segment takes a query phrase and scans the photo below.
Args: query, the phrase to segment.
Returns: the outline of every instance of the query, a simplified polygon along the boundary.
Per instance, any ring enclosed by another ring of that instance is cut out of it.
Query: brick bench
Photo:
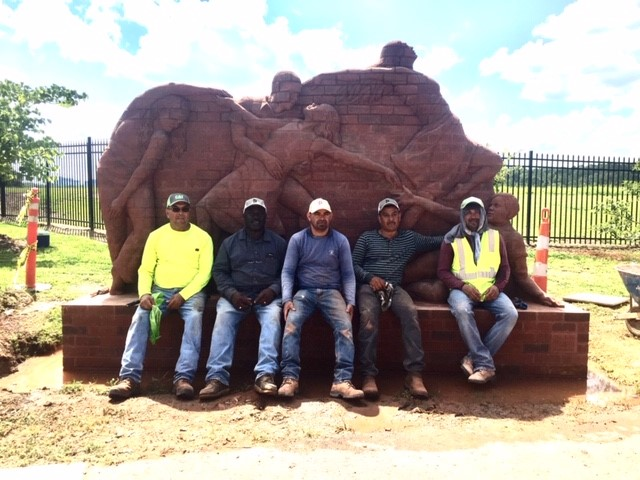
[[[530,304],[528,310],[519,310],[519,320],[509,338],[495,359],[498,371],[516,374],[562,376],[586,378],[589,334],[589,313],[569,304],[563,310]],[[135,307],[125,305],[137,297],[103,295],[78,299],[62,305],[63,339],[63,368],[66,378],[72,378],[74,374],[109,373],[115,377],[119,369],[126,335]],[[466,350],[453,317],[445,304],[417,303],[426,357],[425,373],[459,373],[459,360]],[[301,358],[303,373],[332,371],[334,363],[333,337],[328,325],[316,314],[305,324],[302,335]],[[148,347],[145,364],[145,372],[173,372],[178,355],[183,323],[177,314],[173,313],[163,317],[160,341]],[[403,356],[399,323],[391,313],[385,313],[382,318],[378,354],[378,366],[382,370],[401,370]],[[234,368],[251,372],[256,361],[259,324],[250,317],[241,326],[235,347]],[[199,370],[204,373],[215,315],[216,297],[211,296],[205,310]],[[476,317],[481,331],[487,331],[493,319],[487,311],[477,310]],[[354,318],[354,335],[358,323]]]

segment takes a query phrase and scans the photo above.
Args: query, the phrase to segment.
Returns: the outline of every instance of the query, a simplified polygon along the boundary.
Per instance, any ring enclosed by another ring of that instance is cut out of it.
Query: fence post
[[[532,217],[533,206],[532,202],[533,192],[533,151],[529,151],[528,167],[527,184],[527,208],[526,229],[525,236],[527,244],[530,245],[532,244],[532,235],[531,231]]]
[[[88,198],[89,231],[94,234],[95,228],[95,216],[94,212],[95,204],[94,192],[93,169],[92,141],[91,137],[87,137],[87,164]]]
[[[52,223],[52,216],[53,212],[52,205],[52,183],[48,178],[45,185],[45,200],[46,222],[47,228],[50,228]]]
[[[1,183],[0,184],[0,215],[2,218],[6,217],[7,213],[6,196],[6,186],[4,182],[3,182]]]

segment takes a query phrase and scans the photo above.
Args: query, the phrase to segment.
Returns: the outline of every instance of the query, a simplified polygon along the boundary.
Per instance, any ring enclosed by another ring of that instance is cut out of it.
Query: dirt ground
[[[214,402],[178,401],[169,393],[152,391],[160,386],[147,385],[143,396],[115,404],[108,399],[105,378],[94,384],[62,384],[61,359],[59,353],[49,358],[50,364],[38,363],[35,369],[5,377],[0,383],[0,468],[36,465],[81,463],[94,466],[117,465],[124,467],[132,462],[171,459],[166,468],[188,468],[180,459],[264,449],[280,452],[300,468],[306,454],[314,453],[316,460],[328,459],[337,452],[346,455],[375,455],[383,472],[391,451],[405,455],[437,454],[528,445],[553,449],[554,444],[574,445],[585,458],[580,460],[582,466],[601,456],[595,454],[602,449],[630,458],[629,469],[633,469],[633,453],[627,445],[640,443],[640,400],[629,392],[619,390],[602,377],[592,376],[588,380],[500,378],[494,384],[481,387],[469,385],[462,376],[424,377],[432,397],[426,400],[414,400],[403,389],[400,375],[383,377],[380,386],[383,394],[378,402],[364,401],[348,402],[328,397],[330,379],[319,377],[303,378],[301,395],[292,400],[260,397],[253,392],[249,380],[235,379],[233,393]],[[590,472],[607,472],[621,465],[595,464]],[[24,388],[24,374],[41,386]]]
[[[588,379],[513,378],[501,375],[495,383],[484,386],[469,385],[463,376],[425,376],[425,382],[432,396],[426,400],[413,399],[403,388],[403,374],[385,371],[379,382],[382,393],[381,400],[349,402],[329,398],[330,376],[301,377],[301,395],[292,400],[261,397],[252,391],[250,372],[233,376],[231,394],[210,403],[177,401],[168,391],[171,379],[148,376],[143,395],[120,403],[111,402],[107,396],[109,378],[92,378],[82,383],[64,383],[61,352],[25,361],[14,374],[0,376],[0,478],[15,478],[16,467],[58,464],[90,466],[96,478],[111,478],[100,468],[112,467],[113,478],[146,478],[151,471],[159,478],[181,478],[180,474],[214,464],[235,478],[254,478],[260,472],[286,472],[280,478],[321,478],[341,472],[366,473],[368,478],[388,478],[410,473],[419,474],[421,461],[445,462],[432,465],[432,478],[446,478],[448,462],[464,467],[466,476],[477,473],[476,468],[491,468],[491,461],[521,478],[546,478],[560,469],[569,476],[587,471],[585,478],[606,478],[637,469],[634,456],[640,441],[640,400],[633,390],[616,387],[594,368]],[[12,330],[36,317],[41,307],[21,297],[12,305],[2,303],[0,346]],[[201,470],[212,477],[230,478],[215,471]],[[77,478],[93,478],[83,466]],[[356,462],[353,468],[339,465],[345,461]],[[123,468],[137,468],[138,476]],[[466,454],[476,454],[474,464]]]

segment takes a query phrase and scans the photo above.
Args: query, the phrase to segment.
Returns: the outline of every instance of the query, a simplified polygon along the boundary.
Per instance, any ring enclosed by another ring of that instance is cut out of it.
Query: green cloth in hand
[[[162,292],[154,293],[153,292],[152,296],[155,302],[151,310],[150,315],[150,340],[151,344],[155,344],[160,337],[160,326],[162,314],[160,306],[164,300],[164,296]]]

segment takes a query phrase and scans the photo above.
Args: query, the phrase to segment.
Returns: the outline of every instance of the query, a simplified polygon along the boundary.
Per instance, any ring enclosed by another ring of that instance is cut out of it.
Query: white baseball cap
[[[245,201],[243,210],[243,214],[246,210],[246,209],[252,206],[259,206],[265,209],[265,212],[267,209],[265,203],[262,199],[255,197],[254,197]]]
[[[390,206],[394,206],[396,209],[401,210],[397,201],[391,198],[386,198],[382,200],[381,200],[378,205],[378,213],[380,213],[385,207]]]
[[[310,203],[309,209],[309,213],[314,213],[320,210],[325,210],[331,213],[331,208],[327,200],[326,200],[322,198],[317,198]]]
[[[484,210],[484,204],[481,199],[480,199],[476,197],[469,197],[465,199],[464,199],[461,204],[460,209],[463,210],[468,206],[472,204],[476,204],[483,208]]]

